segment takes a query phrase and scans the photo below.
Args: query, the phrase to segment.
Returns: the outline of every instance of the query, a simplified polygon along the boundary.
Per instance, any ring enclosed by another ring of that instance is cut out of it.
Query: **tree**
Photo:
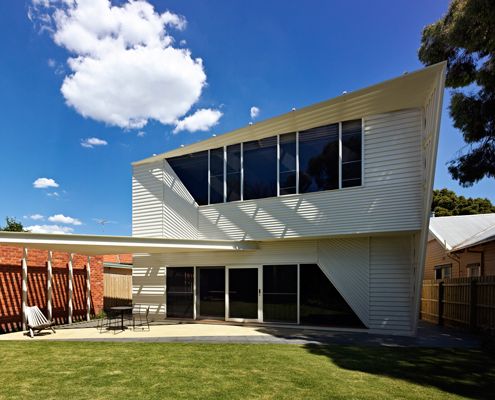
[[[0,231],[21,232],[28,232],[24,228],[21,222],[17,221],[15,218],[11,217],[6,217],[6,226],[2,227],[0,227]]]
[[[466,198],[463,196],[459,196],[454,192],[445,188],[443,189],[433,191],[433,199],[431,207],[431,210],[436,217],[458,215],[466,215],[490,213],[495,213],[495,206],[491,203],[489,199],[483,198]]]
[[[424,28],[418,56],[424,64],[428,65],[447,60],[446,86],[454,89],[465,88],[465,91],[455,90],[452,95],[449,111],[456,128],[460,129],[467,145],[464,151],[460,150],[457,157],[449,161],[448,169],[452,177],[465,187],[469,187],[485,177],[495,177],[495,0],[453,0],[445,16],[436,22]]]

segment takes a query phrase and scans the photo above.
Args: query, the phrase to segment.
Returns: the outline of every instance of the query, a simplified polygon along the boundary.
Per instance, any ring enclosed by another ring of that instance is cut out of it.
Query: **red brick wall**
[[[22,266],[22,248],[0,245],[0,333],[19,329],[22,324]],[[27,306],[37,305],[46,315],[47,273],[48,250],[28,249],[28,285]],[[53,273],[52,286],[52,300],[53,318],[58,323],[66,323],[68,316],[68,267],[69,253],[52,252],[52,269]],[[73,321],[82,320],[86,315],[86,270],[87,256],[79,255],[74,255],[73,262]],[[91,296],[92,314],[98,314],[103,308],[103,256],[91,257]]]

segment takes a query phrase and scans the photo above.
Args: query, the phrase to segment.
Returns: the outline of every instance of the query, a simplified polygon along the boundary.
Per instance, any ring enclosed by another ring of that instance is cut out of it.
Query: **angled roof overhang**
[[[5,245],[59,251],[89,255],[96,255],[130,253],[147,253],[151,254],[177,252],[212,251],[234,251],[255,250],[259,247],[256,242],[248,241],[182,239],[150,238],[123,236],[79,235],[45,234],[22,232],[0,232],[0,245]]]
[[[274,135],[298,131],[346,120],[362,118],[367,116],[406,109],[423,108],[427,100],[438,83],[444,71],[446,63],[442,62],[357,91],[352,92],[257,123],[186,146],[135,162],[134,166],[145,164],[169,158],[247,141],[260,139]]]

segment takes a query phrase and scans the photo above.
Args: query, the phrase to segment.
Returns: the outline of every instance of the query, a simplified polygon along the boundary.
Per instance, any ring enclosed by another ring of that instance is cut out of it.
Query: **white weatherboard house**
[[[216,319],[239,322],[276,323],[331,327],[360,328],[375,332],[410,335],[416,332],[420,289],[424,262],[445,75],[445,62],[394,79],[206,140],[133,163],[133,238],[162,238],[163,252],[134,254],[133,285],[133,302],[150,305],[155,318]]]

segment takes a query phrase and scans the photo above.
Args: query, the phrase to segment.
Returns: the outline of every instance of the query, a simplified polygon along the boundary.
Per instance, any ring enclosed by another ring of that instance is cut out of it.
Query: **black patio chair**
[[[145,330],[149,331],[150,329],[149,318],[149,314],[150,306],[147,306],[139,304],[134,304],[132,312],[132,320],[133,330],[135,330],[136,326],[141,328],[141,330]]]

